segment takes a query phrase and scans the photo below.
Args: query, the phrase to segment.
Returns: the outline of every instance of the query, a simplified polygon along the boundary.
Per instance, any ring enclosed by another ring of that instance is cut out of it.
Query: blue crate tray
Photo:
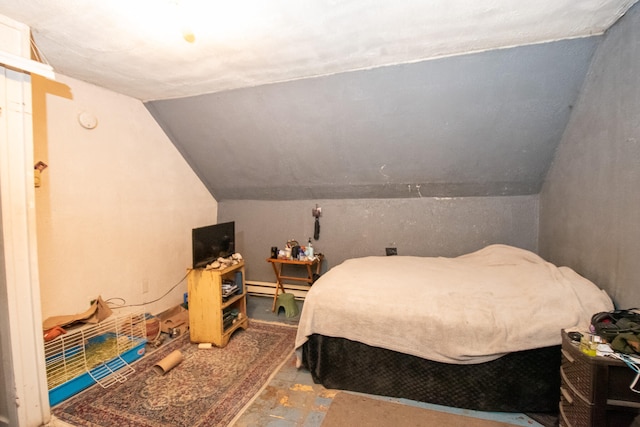
[[[134,343],[134,347],[119,355],[121,357],[114,357],[105,363],[90,370],[91,374],[87,372],[71,379],[49,390],[49,398],[50,406],[53,406],[69,398],[83,390],[97,383],[91,375],[95,377],[99,379],[106,377],[110,372],[109,370],[117,371],[124,366],[122,360],[127,363],[131,363],[140,358],[146,353],[145,345],[148,340],[134,337],[129,337]],[[90,341],[97,342],[101,342],[116,335],[113,333],[107,333],[94,338]],[[64,352],[67,358],[68,357],[82,350],[80,347],[75,347]],[[60,357],[62,354],[53,357]],[[109,369],[106,369],[105,364]]]

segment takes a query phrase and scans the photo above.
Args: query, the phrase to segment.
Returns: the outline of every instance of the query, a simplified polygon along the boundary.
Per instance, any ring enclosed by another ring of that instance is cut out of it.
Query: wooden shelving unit
[[[248,320],[246,312],[246,290],[244,260],[239,263],[221,270],[190,269],[188,273],[188,294],[190,341],[198,343],[211,343],[219,347],[226,346],[233,332],[240,328],[246,329],[248,325]],[[223,298],[222,284],[225,280],[234,281],[239,288],[236,294]],[[237,317],[229,324],[225,324],[224,317],[231,312],[237,313]]]

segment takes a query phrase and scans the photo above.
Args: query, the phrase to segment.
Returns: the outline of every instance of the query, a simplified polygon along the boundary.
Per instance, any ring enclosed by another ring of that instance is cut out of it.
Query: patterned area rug
[[[53,414],[62,421],[78,426],[106,427],[123,426],[149,427],[170,426],[226,426],[267,382],[272,374],[293,351],[296,328],[285,325],[250,321],[249,329],[236,331],[225,348],[199,349],[197,344],[190,344],[188,334],[173,341],[133,365],[136,371],[124,382],[104,389],[96,385],[51,409]],[[164,375],[160,375],[153,369],[154,365],[176,349],[181,350],[183,361]]]

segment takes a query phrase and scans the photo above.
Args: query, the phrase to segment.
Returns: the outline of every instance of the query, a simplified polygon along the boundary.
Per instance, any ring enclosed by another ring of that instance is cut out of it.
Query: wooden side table
[[[316,269],[315,274],[320,274],[321,267],[323,258],[323,254],[319,254],[311,261],[303,261],[284,259],[267,258],[266,261],[272,265],[276,278],[276,287],[272,307],[272,311],[275,311],[276,302],[279,292],[285,293],[285,290],[283,286],[283,280],[288,280],[305,282],[310,285],[314,282],[313,275],[313,266]],[[307,275],[306,277],[285,276],[282,273],[284,265],[302,266],[306,267]]]

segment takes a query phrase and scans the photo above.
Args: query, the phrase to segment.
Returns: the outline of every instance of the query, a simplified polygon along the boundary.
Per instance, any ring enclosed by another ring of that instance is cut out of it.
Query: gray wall
[[[601,37],[591,37],[503,49],[318,77],[184,98],[148,102],[146,106],[217,200],[389,199],[393,198],[506,196],[538,194],[583,82],[591,59]]]
[[[540,236],[539,245],[541,255],[558,264],[569,265],[608,291],[619,307],[640,307],[640,48],[640,8],[637,4],[606,34],[594,57],[580,97],[560,145],[540,196]]]
[[[271,246],[283,247],[288,239],[296,239],[301,242],[313,236],[314,219],[311,210],[318,204],[322,209],[320,240],[314,242],[315,250],[326,255],[325,270],[353,257],[385,254],[385,247],[396,246],[400,255],[439,256],[455,256],[476,250],[492,243],[504,243],[535,251],[537,247],[538,195],[529,196],[451,198],[318,200],[296,201],[225,201],[218,204],[218,222],[236,221],[237,250],[243,254],[247,263],[247,280],[274,282],[274,276],[270,265],[266,262]]]

